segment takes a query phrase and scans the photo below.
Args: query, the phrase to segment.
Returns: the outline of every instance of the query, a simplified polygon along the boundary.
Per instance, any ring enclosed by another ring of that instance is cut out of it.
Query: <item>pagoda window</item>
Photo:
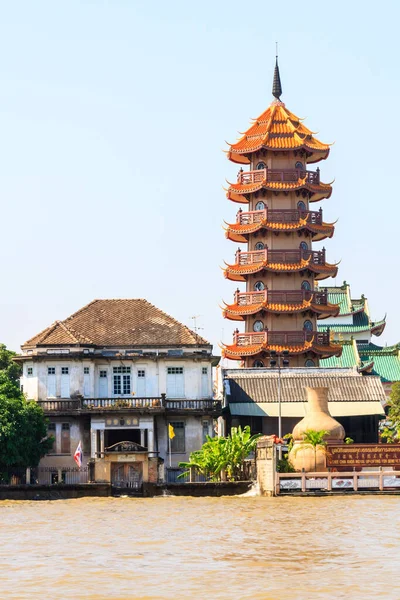
[[[260,201],[258,202],[257,203],[255,207],[256,210],[265,210],[265,206],[264,202]]]
[[[313,324],[310,320],[306,320],[304,323],[304,330],[309,331],[313,331]]]
[[[254,285],[254,290],[257,291],[264,291],[265,287],[264,283],[261,281],[257,281]]]
[[[264,243],[260,242],[257,242],[255,245],[255,249],[256,251],[263,250],[265,247]]]
[[[308,291],[312,290],[311,289],[311,285],[309,281],[305,280],[304,280],[301,285],[301,289]]]
[[[306,251],[308,250],[308,244],[304,241],[302,241],[299,246],[301,250]]]
[[[303,201],[299,201],[297,204],[298,211],[299,210],[305,211],[306,210],[306,206],[304,202]]]
[[[258,320],[254,322],[253,327],[253,331],[258,332],[260,332],[264,330],[264,323],[260,320]]]
[[[259,170],[266,169],[266,164],[262,161],[257,164],[256,169]]]
[[[258,368],[263,368],[264,366],[264,365],[263,361],[259,360],[255,360],[253,364],[253,367]]]
[[[309,359],[305,361],[305,366],[308,367],[315,367],[315,362],[313,360]]]
[[[295,163],[295,169],[298,170],[304,170],[304,166],[302,162],[299,161]]]

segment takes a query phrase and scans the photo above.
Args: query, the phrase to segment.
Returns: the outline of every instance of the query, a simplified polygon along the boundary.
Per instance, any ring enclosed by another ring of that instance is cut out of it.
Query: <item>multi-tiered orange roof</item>
[[[317,264],[312,261],[311,257],[307,258],[302,258],[295,262],[285,263],[268,262],[268,255],[264,260],[251,264],[241,264],[227,265],[224,271],[224,276],[231,281],[246,281],[246,276],[254,274],[263,270],[274,272],[299,272],[307,270],[314,273],[316,280],[323,280],[330,277],[336,277],[338,269],[337,265],[328,263],[322,264]]]
[[[330,145],[323,143],[316,139],[311,131],[303,125],[302,120],[288,110],[280,100],[275,100],[258,118],[254,120],[251,126],[236,143],[231,145],[228,154],[228,158],[235,163],[244,164],[250,164],[249,154],[260,150],[275,151],[302,150],[307,153],[307,163],[315,163],[328,157]]]
[[[223,313],[223,317],[235,321],[245,321],[245,317],[262,311],[279,314],[286,313],[292,314],[302,312],[309,311],[317,314],[319,319],[324,319],[332,316],[336,317],[339,313],[339,306],[329,303],[325,304],[317,304],[312,296],[310,299],[304,299],[300,302],[296,303],[280,302],[269,302],[267,299],[258,303],[254,303],[246,306],[240,305],[236,303],[228,304],[224,302]]]
[[[239,224],[241,223],[230,224],[226,223],[227,227],[225,229],[226,233],[226,237],[232,241],[245,244],[248,240],[247,236],[258,231],[263,230],[288,232],[306,230],[312,233],[313,241],[320,241],[333,236],[334,232],[334,223],[324,223],[319,224],[311,222],[308,214],[300,218],[296,221],[284,223],[276,222],[269,222],[267,213],[267,218],[258,222],[247,224]]]

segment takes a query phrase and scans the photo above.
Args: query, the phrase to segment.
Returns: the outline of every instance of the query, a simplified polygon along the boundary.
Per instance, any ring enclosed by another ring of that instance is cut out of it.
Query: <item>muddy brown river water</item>
[[[165,497],[150,499],[113,498],[28,502],[0,501],[1,542],[0,547],[0,599],[138,599],[232,599],[292,600],[370,599],[400,600],[400,497],[265,498],[264,497],[197,498]]]

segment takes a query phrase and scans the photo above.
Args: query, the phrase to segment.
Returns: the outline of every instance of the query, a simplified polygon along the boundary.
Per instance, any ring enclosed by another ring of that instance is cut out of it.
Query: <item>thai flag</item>
[[[78,445],[74,455],[74,459],[76,463],[79,468],[82,466],[83,456],[81,441],[80,441]]]

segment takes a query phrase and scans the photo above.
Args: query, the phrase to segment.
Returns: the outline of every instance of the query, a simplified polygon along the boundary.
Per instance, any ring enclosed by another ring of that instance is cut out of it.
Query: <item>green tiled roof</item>
[[[342,345],[342,357],[332,357],[320,360],[320,367],[356,367],[361,370],[370,368],[368,374],[379,376],[383,382],[391,382],[400,381],[400,361],[399,354],[400,344],[389,347],[381,347],[374,344],[361,344],[357,345],[358,354],[355,349],[353,342],[344,342]]]
[[[400,368],[399,345],[388,347],[381,347],[374,344],[360,344],[358,347],[360,357],[363,362],[369,361],[373,361],[374,365],[371,373],[381,377],[382,381],[387,382],[400,381]]]
[[[372,374],[377,375],[385,382],[389,382],[400,381],[400,358],[396,355],[375,355],[370,357],[373,359],[374,365],[372,372]]]
[[[368,331],[376,327],[385,323],[385,319],[377,322],[371,322],[365,312],[360,313],[353,315],[353,324],[341,324],[331,323],[327,325],[318,323],[317,324],[318,331],[327,331],[328,327],[332,331],[336,333],[355,333],[364,331]]]
[[[328,288],[328,302],[334,304],[339,304],[340,310],[339,315],[347,314],[351,312],[351,308],[349,305],[347,293],[344,291],[340,291],[340,288],[337,288],[337,291],[333,292],[329,290],[335,288]]]
[[[358,366],[358,358],[355,353],[353,343],[342,343],[342,353],[341,357],[334,357],[334,356],[324,359],[320,359],[320,367],[354,367]]]

